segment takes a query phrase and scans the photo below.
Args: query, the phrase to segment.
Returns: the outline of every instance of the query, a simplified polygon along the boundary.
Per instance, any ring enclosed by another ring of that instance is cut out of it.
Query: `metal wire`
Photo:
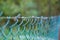
[[[20,17],[18,16],[19,14],[16,17],[4,17],[2,15],[0,16],[0,40],[59,40],[57,39],[58,38],[58,28],[59,28],[59,26],[57,26],[57,23],[59,24],[60,22],[57,22],[57,19],[56,18],[58,18],[59,21],[60,17],[54,16],[54,17],[43,17],[42,15],[41,17],[34,17],[33,15],[32,17]],[[48,19],[50,19],[50,21]],[[49,24],[49,22],[51,23]],[[3,13],[1,12],[1,13]],[[2,21],[2,20],[4,20]],[[3,21],[5,21],[3,22]],[[11,21],[12,20],[12,21]],[[57,33],[56,33],[57,32]]]

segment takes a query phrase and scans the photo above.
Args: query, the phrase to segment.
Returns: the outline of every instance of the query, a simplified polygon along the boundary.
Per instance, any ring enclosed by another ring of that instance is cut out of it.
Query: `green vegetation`
[[[49,0],[51,1],[47,0],[0,0],[0,10],[4,12],[4,16],[14,16],[20,13],[22,16],[39,16],[43,15],[44,16],[48,16],[50,13],[52,15],[57,15],[58,14],[59,10],[58,11],[59,7],[58,4],[58,0]],[[51,8],[51,12],[49,13],[49,4]],[[50,5],[49,3],[50,1]],[[56,14],[56,13],[57,13],[57,14]]]

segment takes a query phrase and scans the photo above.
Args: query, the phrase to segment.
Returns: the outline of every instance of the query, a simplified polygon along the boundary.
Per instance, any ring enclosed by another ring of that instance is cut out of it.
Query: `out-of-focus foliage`
[[[19,11],[19,6],[16,6],[12,0],[9,0],[5,1],[1,0],[0,3],[1,1],[1,9],[4,13],[4,15],[12,16],[19,12],[20,10]]]
[[[36,16],[40,15],[47,16],[49,13],[49,0],[0,0],[0,10],[2,10],[3,11],[5,16],[13,16],[18,14],[19,13],[23,16]],[[58,5],[57,7],[58,1],[59,0],[50,0],[51,2],[51,15],[55,15],[58,11],[57,12]]]
[[[59,14],[57,13],[57,8],[58,8],[58,0],[38,0],[38,1],[36,0],[37,3],[38,9],[42,13],[40,15],[45,15],[45,16],[49,16],[49,14],[51,15],[56,15],[56,13]],[[49,11],[51,12],[49,13]],[[39,5],[38,5],[39,4]],[[50,10],[51,10],[51,11]]]

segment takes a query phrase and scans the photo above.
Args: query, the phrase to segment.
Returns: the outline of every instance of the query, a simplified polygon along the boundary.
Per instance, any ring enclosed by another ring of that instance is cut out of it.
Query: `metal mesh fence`
[[[58,17],[54,16],[56,17],[42,17],[44,16],[38,17],[18,17],[20,16],[12,17],[3,17],[0,15],[1,16],[0,19],[0,40],[58,40],[58,28],[57,23],[58,23],[56,18]]]

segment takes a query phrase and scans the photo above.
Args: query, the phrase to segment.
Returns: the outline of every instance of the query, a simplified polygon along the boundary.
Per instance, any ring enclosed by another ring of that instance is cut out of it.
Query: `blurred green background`
[[[22,16],[45,16],[54,15],[52,16],[56,15],[59,15],[60,6],[59,5],[59,0],[0,0],[0,10],[3,11],[5,17],[6,16],[14,16],[20,13]]]

